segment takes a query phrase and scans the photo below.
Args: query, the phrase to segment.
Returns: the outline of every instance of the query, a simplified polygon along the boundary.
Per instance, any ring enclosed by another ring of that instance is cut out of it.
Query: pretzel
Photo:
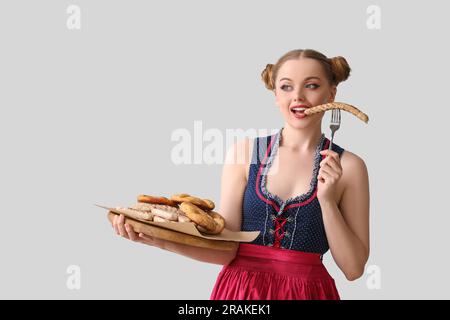
[[[178,208],[166,205],[154,204],[142,203],[138,203],[129,207],[130,209],[150,214],[152,216],[157,216],[164,219],[172,221],[177,221],[179,215],[183,215],[183,212]]]
[[[180,210],[184,212],[186,216],[198,225],[204,228],[210,232],[214,232],[217,228],[215,220],[213,218],[200,208],[196,206],[196,205],[189,202],[182,202],[180,206]]]
[[[165,205],[153,205],[155,206],[151,209],[151,213],[161,218],[172,221],[178,221],[178,217],[180,213],[180,209],[171,206]]]
[[[151,221],[154,219],[154,214],[149,211],[147,211],[137,210],[132,208],[116,207],[115,209],[119,210],[124,213],[131,217],[144,220]]]
[[[351,113],[367,124],[369,119],[368,116],[357,108],[351,105],[345,103],[337,102],[330,102],[332,103],[328,103],[309,108],[304,111],[304,114],[309,115],[333,109],[341,109],[343,110]]]
[[[147,195],[139,195],[137,198],[138,202],[148,203],[151,204],[155,204],[168,205],[173,207],[177,207],[177,203],[165,197],[158,197]]]
[[[207,210],[212,210],[216,207],[215,206],[214,202],[208,199],[202,199],[197,197],[191,196],[188,194],[177,194],[171,196],[171,200],[178,203],[188,202],[193,204],[202,209]]]
[[[129,209],[139,210],[140,211],[151,212],[151,209],[155,207],[156,206],[155,204],[151,204],[142,202],[139,202],[129,207]]]
[[[161,217],[155,215],[153,219],[154,222],[173,222],[175,221],[165,219]]]
[[[208,212],[207,212],[214,220],[216,223],[216,229],[212,231],[212,232],[201,226],[200,225],[198,226],[197,227],[198,230],[204,233],[211,234],[217,234],[221,233],[225,226],[225,220],[219,213],[212,211]]]
[[[192,220],[186,216],[184,214],[183,212],[183,214],[179,214],[178,217],[178,222],[192,222]]]

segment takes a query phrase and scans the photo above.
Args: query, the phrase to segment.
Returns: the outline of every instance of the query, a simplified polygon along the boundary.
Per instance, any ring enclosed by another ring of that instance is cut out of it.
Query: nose
[[[299,90],[294,91],[294,100],[297,101],[304,101],[304,97],[303,90],[302,88],[297,89]]]

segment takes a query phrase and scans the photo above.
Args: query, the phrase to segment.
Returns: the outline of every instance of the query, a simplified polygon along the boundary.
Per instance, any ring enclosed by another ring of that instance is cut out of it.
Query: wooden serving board
[[[133,228],[135,232],[139,233],[143,233],[153,237],[187,245],[206,248],[220,250],[232,250],[237,248],[240,243],[232,241],[216,240],[212,240],[194,236],[163,228],[152,225],[147,224],[143,222],[132,219],[128,217],[125,217],[125,223],[130,224]],[[108,220],[112,223],[113,217],[118,214],[108,211]]]

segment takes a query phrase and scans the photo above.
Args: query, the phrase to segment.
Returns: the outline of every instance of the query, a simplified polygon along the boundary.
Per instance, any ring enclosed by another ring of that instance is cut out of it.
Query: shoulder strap
[[[338,145],[333,143],[332,148],[332,150],[339,154],[340,158],[342,154],[345,150],[346,149],[344,149]]]
[[[264,158],[272,137],[273,136],[266,136],[264,137],[257,137],[254,139],[254,143],[252,159],[252,164],[256,164],[259,166]]]

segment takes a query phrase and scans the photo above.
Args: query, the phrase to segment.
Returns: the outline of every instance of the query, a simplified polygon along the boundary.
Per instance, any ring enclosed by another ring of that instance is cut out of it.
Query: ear
[[[330,92],[330,99],[329,97],[330,102],[334,102],[337,91],[337,86],[335,85],[333,85]]]

